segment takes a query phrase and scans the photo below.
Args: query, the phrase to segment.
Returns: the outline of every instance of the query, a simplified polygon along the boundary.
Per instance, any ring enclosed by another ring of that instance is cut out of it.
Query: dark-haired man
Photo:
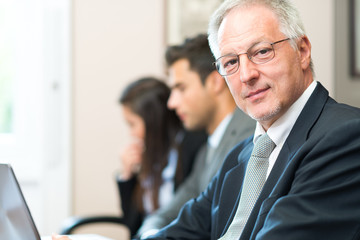
[[[162,207],[153,214],[146,218],[138,233],[144,237],[154,232],[170,223],[177,216],[180,209],[189,199],[197,197],[206,187],[219,168],[220,168],[227,153],[239,142],[250,136],[253,132],[255,127],[255,121],[238,109],[224,80],[215,69],[213,64],[214,59],[210,49],[206,35],[202,34],[195,37],[187,39],[183,44],[169,47],[166,53],[166,59],[169,69],[169,78],[172,91],[168,103],[168,107],[175,110],[187,130],[196,130],[205,129],[209,136],[207,146],[202,147],[195,160],[194,166],[189,176],[176,192],[174,197],[170,204]]]

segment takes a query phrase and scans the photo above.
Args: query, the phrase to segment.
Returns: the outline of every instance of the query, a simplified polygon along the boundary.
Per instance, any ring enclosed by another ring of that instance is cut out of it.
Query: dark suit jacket
[[[360,239],[360,110],[334,101],[319,82],[318,85],[299,116],[282,149],[245,227],[240,239],[275,240],[283,239],[292,240],[349,240]],[[177,219],[151,239],[217,239],[225,233],[234,216],[239,201],[245,169],[253,146],[251,138],[244,141],[234,148],[227,157],[221,170],[213,179],[206,190],[197,198],[188,202],[182,210]]]
[[[202,131],[194,131],[192,132],[184,131],[179,143],[178,162],[175,179],[175,190],[183,181],[187,177],[191,171],[196,154],[200,148],[205,143],[207,139],[207,135]],[[133,178],[127,181],[124,181],[117,179],[117,184],[119,192],[122,211],[123,211],[123,217],[124,221],[129,229],[131,236],[135,234],[142,223],[145,216],[142,211],[139,210],[135,203],[133,197],[133,193],[137,182],[137,178],[135,175]]]

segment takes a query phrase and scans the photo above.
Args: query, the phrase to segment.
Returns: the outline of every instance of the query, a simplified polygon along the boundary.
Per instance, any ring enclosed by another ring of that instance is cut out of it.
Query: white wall
[[[319,0],[315,1],[309,0],[293,0],[299,8],[302,15],[307,33],[312,44],[312,54],[315,66],[316,80],[320,81],[329,91],[331,96],[337,101],[355,106],[360,107],[360,77],[355,77],[350,74],[350,58],[349,53],[351,50],[349,35],[350,35],[349,1],[329,0]]]
[[[329,91],[330,95],[334,96],[334,48],[335,42],[334,35],[335,29],[334,0],[293,0],[299,10],[304,23],[306,32],[312,45],[312,56],[315,68],[315,79],[323,84]]]
[[[335,44],[335,56],[334,63],[336,67],[335,76],[336,99],[340,102],[344,102],[355,106],[360,107],[360,76],[355,77],[350,74],[350,55],[349,57],[350,50],[355,51],[350,45],[349,34],[350,36],[349,27],[349,20],[350,22],[349,13],[349,1],[336,1],[335,4],[336,12],[335,10],[337,22],[336,23]]]
[[[140,0],[134,1],[116,0],[73,0],[73,97],[73,123],[73,214],[78,215],[101,214],[119,214],[120,211],[114,177],[114,173],[119,164],[118,154],[128,135],[120,110],[117,99],[122,89],[128,82],[149,74],[159,76],[163,75],[164,20],[163,1],[156,1]]]

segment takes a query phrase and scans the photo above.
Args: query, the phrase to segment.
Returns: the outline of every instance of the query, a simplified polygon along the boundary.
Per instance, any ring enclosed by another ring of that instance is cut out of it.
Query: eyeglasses
[[[275,51],[273,45],[280,43],[284,41],[290,40],[290,38],[286,38],[272,43],[265,42],[261,42],[256,44],[249,48],[246,52],[238,54],[228,54],[221,57],[216,60],[215,64],[216,68],[220,75],[224,76],[228,76],[235,73],[238,69],[240,64],[239,57],[240,55],[245,54],[247,55],[248,59],[252,62],[256,64],[263,64],[272,60],[275,56]]]

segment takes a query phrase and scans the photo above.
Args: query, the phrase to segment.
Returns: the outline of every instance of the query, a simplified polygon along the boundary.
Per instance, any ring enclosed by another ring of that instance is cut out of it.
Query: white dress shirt
[[[225,117],[217,127],[213,133],[209,136],[207,141],[208,147],[212,149],[216,149],[218,147],[223,136],[227,127],[231,120],[233,115],[233,113],[230,113]],[[207,160],[209,159],[208,157]]]

